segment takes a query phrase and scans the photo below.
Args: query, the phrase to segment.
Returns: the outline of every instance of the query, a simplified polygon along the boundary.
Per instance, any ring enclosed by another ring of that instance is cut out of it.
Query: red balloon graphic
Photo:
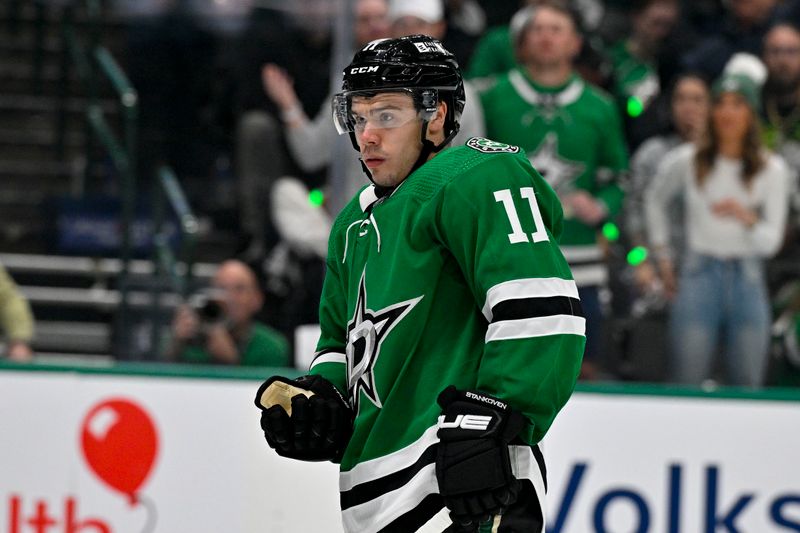
[[[119,398],[112,398],[95,405],[84,418],[81,431],[81,441],[83,454],[91,469],[106,483],[114,489],[128,496],[131,506],[138,502],[137,492],[151,471],[157,454],[158,440],[155,426],[150,416],[138,405],[130,400]]]

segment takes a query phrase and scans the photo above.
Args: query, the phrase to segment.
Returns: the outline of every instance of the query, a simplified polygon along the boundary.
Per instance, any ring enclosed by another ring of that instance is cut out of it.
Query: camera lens
[[[223,312],[222,307],[218,301],[214,300],[208,300],[199,308],[198,312],[202,320],[206,322],[216,322],[221,319]]]

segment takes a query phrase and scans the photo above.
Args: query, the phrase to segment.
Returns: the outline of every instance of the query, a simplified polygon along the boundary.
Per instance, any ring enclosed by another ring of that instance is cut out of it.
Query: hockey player
[[[282,456],[305,460],[331,460],[340,463],[340,498],[345,532],[488,531],[535,533],[543,531],[546,478],[544,460],[538,444],[572,392],[581,363],[585,325],[574,281],[556,242],[561,229],[561,208],[556,196],[517,147],[473,137],[464,145],[443,150],[457,132],[464,99],[461,74],[453,56],[434,38],[418,35],[375,41],[361,49],[344,72],[343,91],[334,98],[334,118],[341,132],[348,131],[372,182],[343,209],[332,229],[320,314],[321,338],[309,374],[295,380],[274,376],[261,385],[256,397],[267,442]]]

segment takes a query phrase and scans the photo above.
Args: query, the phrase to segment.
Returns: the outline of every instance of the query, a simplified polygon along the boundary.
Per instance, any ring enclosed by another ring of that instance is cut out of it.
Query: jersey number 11
[[[494,192],[494,197],[497,202],[502,202],[505,211],[512,229],[512,233],[508,234],[509,241],[513,244],[532,241],[535,243],[549,240],[537,202],[533,187],[524,187],[519,189],[521,197],[527,199],[530,207],[535,227],[535,231],[530,234],[531,240],[523,229],[517,212],[514,203],[510,189],[505,189]]]

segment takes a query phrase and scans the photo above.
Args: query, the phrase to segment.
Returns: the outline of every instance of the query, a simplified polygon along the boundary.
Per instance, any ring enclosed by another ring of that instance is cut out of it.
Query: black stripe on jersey
[[[502,321],[524,319],[558,315],[565,315],[584,316],[579,299],[562,296],[554,297],[511,299],[500,301],[492,309],[493,324]]]
[[[417,531],[444,507],[443,498],[438,494],[429,494],[414,509],[403,514],[388,525],[380,530],[379,533],[407,533]]]
[[[438,444],[433,444],[425,450],[414,464],[380,478],[359,484],[349,490],[340,493],[341,510],[344,510],[370,501],[384,494],[397,489],[405,485],[423,468],[435,462]]]
[[[532,452],[540,470],[544,484],[545,492],[549,491],[548,490],[547,471],[544,458],[540,448],[538,445],[531,446]]]

